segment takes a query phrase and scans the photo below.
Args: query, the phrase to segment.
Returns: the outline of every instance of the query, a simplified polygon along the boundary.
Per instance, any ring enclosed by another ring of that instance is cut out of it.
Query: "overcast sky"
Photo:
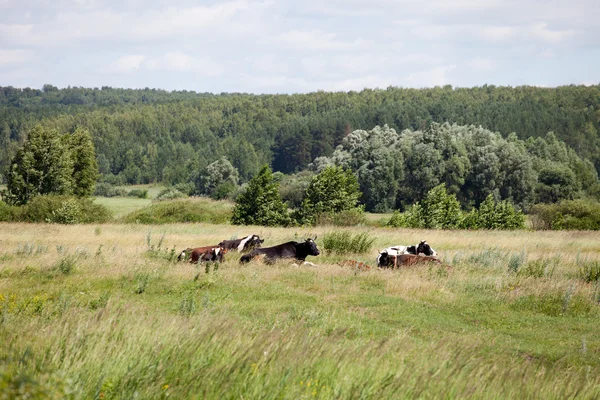
[[[342,91],[392,87],[429,87],[448,84],[465,88],[484,84],[554,86],[570,84],[598,84],[600,80],[600,0],[447,0],[300,0],[169,1],[165,0],[0,0],[0,86],[41,88],[46,82],[58,86],[154,88],[208,92],[294,93],[320,90]]]

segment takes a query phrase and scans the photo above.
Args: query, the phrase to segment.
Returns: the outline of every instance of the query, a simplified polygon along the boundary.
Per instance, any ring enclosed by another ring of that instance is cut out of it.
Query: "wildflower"
[[[162,387],[163,390],[166,390],[170,387],[169,386],[168,384],[164,384]]]

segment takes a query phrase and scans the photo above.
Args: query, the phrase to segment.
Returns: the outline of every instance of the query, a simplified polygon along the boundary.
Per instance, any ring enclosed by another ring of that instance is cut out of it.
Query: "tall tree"
[[[94,192],[96,183],[99,177],[98,164],[96,159],[94,146],[91,135],[87,129],[79,128],[72,134],[67,136],[67,144],[72,160],[73,171],[72,174],[72,193],[78,197],[84,197],[91,196]]]
[[[28,139],[14,157],[7,175],[7,191],[4,197],[8,202],[19,205],[25,204],[33,197],[43,194],[72,194],[73,182],[73,161],[69,150],[58,131],[37,125],[31,131]]]
[[[286,207],[280,197],[278,185],[274,180],[272,171],[266,164],[254,178],[250,181],[246,190],[243,194],[238,197],[233,212],[232,219],[232,223],[236,225],[287,226],[290,222],[290,218],[288,215]]]

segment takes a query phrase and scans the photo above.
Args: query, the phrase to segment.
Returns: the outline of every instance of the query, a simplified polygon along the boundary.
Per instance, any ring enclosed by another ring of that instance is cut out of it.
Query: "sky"
[[[230,1],[130,0],[0,0],[0,86],[41,88],[45,83],[59,86],[150,88],[203,92],[296,93],[361,90],[365,88],[410,87],[505,85],[556,86],[574,84],[600,84],[600,0],[429,0],[234,0]]]

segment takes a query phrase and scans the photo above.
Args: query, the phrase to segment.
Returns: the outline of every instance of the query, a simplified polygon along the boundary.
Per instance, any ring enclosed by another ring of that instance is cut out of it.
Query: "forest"
[[[225,157],[237,171],[238,184],[248,182],[266,164],[287,176],[282,182],[298,182],[330,163],[352,169],[358,178],[362,195],[361,201],[369,211],[386,211],[407,206],[421,199],[427,191],[441,183],[457,196],[463,207],[478,205],[490,194],[525,208],[536,202],[549,203],[583,197],[597,198],[600,193],[598,174],[600,167],[600,86],[565,86],[556,88],[483,86],[471,88],[438,87],[427,89],[390,88],[351,92],[263,95],[236,93],[217,94],[149,89],[83,88],[73,87],[58,89],[50,84],[40,89],[0,87],[0,174],[3,180],[11,160],[35,124],[69,134],[81,129],[89,131],[94,143],[101,183],[128,184],[161,182],[172,185],[193,182],[199,187],[208,167]]]

